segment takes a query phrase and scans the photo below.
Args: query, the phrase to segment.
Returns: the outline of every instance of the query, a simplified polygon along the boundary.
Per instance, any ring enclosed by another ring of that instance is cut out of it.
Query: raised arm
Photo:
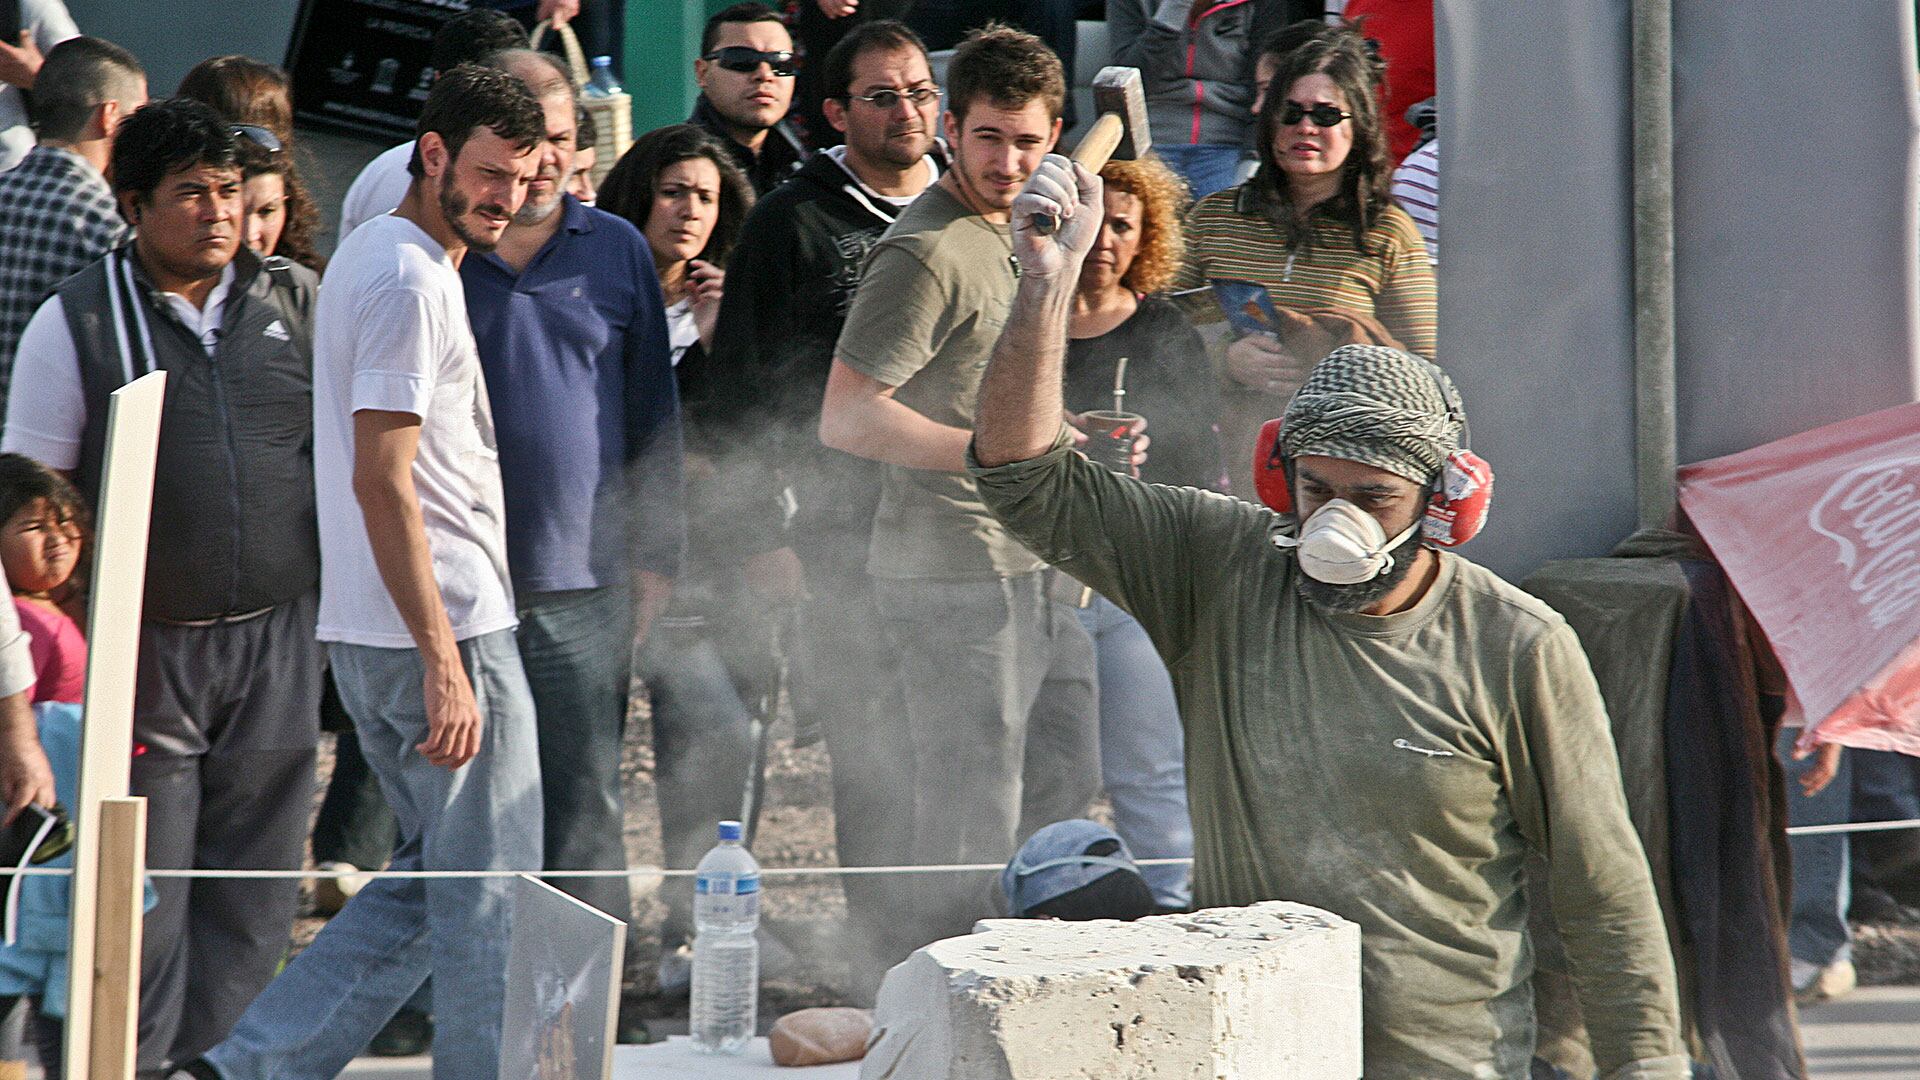
[[[1052,449],[1059,435],[1064,407],[1062,385],[1070,307],[1079,272],[1103,222],[1102,185],[1099,177],[1061,155],[1048,155],[1012,205],[1014,252],[1020,266],[1019,287],[982,384],[974,434],[975,456],[981,466],[990,468],[1038,458]],[[1045,235],[1034,226],[1037,215],[1055,215],[1059,227]]]

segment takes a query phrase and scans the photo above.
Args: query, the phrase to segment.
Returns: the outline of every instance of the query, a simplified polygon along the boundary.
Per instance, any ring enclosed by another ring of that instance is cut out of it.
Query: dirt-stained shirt
[[[1284,899],[1326,908],[1362,926],[1365,1058],[1367,1080],[1522,1080],[1535,1042],[1523,866],[1530,848],[1548,856],[1552,894],[1602,1075],[1679,1079],[1689,1074],[1680,1041],[1675,973],[1646,860],[1629,820],[1603,701],[1576,635],[1553,609],[1463,558],[1441,551],[1438,578],[1412,609],[1383,617],[1328,612],[1301,597],[1295,555],[1270,541],[1289,519],[1214,492],[1143,484],[1092,465],[1062,445],[1034,460],[973,472],[984,504],[1030,549],[1128,610],[1145,626],[1172,672],[1186,733],[1186,765],[1195,838],[1194,898],[1199,907]]]

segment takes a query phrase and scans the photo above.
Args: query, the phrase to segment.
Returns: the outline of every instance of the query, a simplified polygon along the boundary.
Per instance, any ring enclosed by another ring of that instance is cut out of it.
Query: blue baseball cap
[[[1120,871],[1139,877],[1139,870],[1123,840],[1110,828],[1088,819],[1067,819],[1039,829],[1026,841],[1003,871],[1002,885],[1012,917],[1026,918],[1032,910]],[[1114,844],[1113,855],[1087,855],[1089,849],[1104,842]]]

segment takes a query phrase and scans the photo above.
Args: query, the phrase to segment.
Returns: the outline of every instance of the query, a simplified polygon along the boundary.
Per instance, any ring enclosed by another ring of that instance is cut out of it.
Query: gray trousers
[[[914,761],[899,673],[900,663],[874,597],[873,580],[864,571],[865,536],[841,538],[841,550],[857,553],[856,566],[820,545],[797,546],[805,564],[811,596],[803,609],[804,632],[799,643],[804,662],[796,675],[793,697],[795,713],[810,710],[817,719],[830,755],[836,848],[841,866],[887,866],[904,864],[912,859]],[[901,889],[906,879],[885,875],[848,875],[839,879],[848,910],[848,957],[859,993],[870,999],[886,969],[918,945],[897,941],[914,900]]]
[[[317,595],[311,593],[247,621],[199,628],[151,623],[143,625],[136,688],[131,793],[148,799],[147,862],[153,869],[299,869],[302,864],[313,791],[323,653],[314,637]],[[143,1071],[190,1059],[219,1042],[271,977],[287,951],[298,901],[298,880],[153,880],[158,900],[144,921],[138,1064]]]
[[[913,861],[920,864],[1004,863],[1031,832],[1055,821],[1084,815],[1100,785],[1096,667],[1091,642],[1072,609],[1048,598],[1041,573],[987,581],[875,580],[876,596],[902,658],[905,711],[914,760]],[[917,944],[967,933],[975,920],[1001,914],[996,874],[921,874],[915,877]]]

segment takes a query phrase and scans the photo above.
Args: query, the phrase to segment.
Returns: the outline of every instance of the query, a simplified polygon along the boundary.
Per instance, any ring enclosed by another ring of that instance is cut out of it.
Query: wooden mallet
[[[1098,72],[1091,84],[1098,118],[1069,156],[1096,175],[1111,159],[1136,160],[1151,148],[1151,136],[1145,106],[1144,90],[1140,69],[1124,66],[1107,66]],[[1059,225],[1055,215],[1036,215],[1033,223],[1036,230],[1044,234],[1050,233]]]

